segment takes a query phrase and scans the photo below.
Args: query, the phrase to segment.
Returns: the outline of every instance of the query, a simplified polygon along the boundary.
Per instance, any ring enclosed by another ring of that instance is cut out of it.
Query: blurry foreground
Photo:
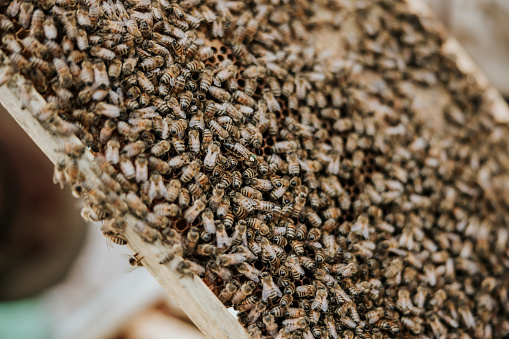
[[[127,274],[123,272],[131,268],[126,257],[129,252],[127,248],[114,245],[108,246],[102,234],[91,225],[87,225],[80,217],[77,199],[72,198],[68,190],[62,190],[51,182],[53,168],[50,162],[6,112],[0,109],[0,151],[2,155],[0,163],[0,338],[31,339],[101,339],[112,338],[135,339],[182,338],[203,338],[203,336],[175,304],[170,301],[164,291],[145,269],[139,268]]]

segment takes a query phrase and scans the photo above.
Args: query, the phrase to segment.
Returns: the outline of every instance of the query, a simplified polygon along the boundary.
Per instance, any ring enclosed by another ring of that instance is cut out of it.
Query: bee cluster
[[[446,338],[498,338],[509,335],[509,247],[507,170],[509,166],[508,126],[496,123],[475,80],[458,70],[454,58],[441,50],[444,36],[433,20],[410,14],[404,1],[290,0],[283,1],[165,0],[1,0],[2,48],[14,66],[0,75],[2,84],[17,70],[28,79],[20,96],[23,107],[29,107],[32,86],[47,99],[47,107],[31,113],[54,134],[77,135],[94,156],[100,171],[97,181],[84,176],[78,163],[86,147],[65,144],[60,151],[65,154],[55,167],[55,183],[70,183],[76,196],[85,197],[84,218],[103,222],[103,234],[118,244],[125,244],[124,227],[133,227],[144,241],[159,243],[161,264],[167,264],[182,274],[199,274],[225,305],[234,307],[252,338],[388,338],[393,337]],[[418,114],[413,93],[431,87],[444,89],[450,96],[440,129]],[[335,30],[345,49],[338,55],[314,50],[314,39],[324,25]],[[333,20],[321,23],[317,15],[325,9],[333,13]],[[134,225],[126,225],[125,214],[136,216]],[[343,26],[357,28],[345,33]]]

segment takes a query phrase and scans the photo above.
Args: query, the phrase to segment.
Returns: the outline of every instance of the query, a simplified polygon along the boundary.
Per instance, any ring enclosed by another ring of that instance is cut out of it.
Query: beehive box
[[[279,337],[501,337],[509,333],[507,283],[508,252],[506,227],[507,107],[456,44],[418,1],[237,2],[233,1],[86,1],[58,0],[38,3],[6,1],[2,18],[4,62],[1,102],[57,166],[56,181],[71,181],[75,195],[84,197],[84,217],[102,223],[103,234],[118,243],[127,243],[140,260],[208,337],[247,338],[242,323],[252,337],[270,336]],[[238,323],[216,297],[240,311]],[[31,79],[43,98],[13,71],[19,71]]]

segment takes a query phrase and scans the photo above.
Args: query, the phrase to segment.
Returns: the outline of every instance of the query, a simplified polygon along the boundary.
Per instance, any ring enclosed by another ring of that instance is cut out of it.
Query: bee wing
[[[321,301],[316,297],[313,301],[311,306],[311,310],[312,309],[314,310],[320,307]]]
[[[278,286],[273,282],[272,283],[272,287],[276,292],[278,297],[281,297],[282,295],[282,293]]]
[[[128,274],[139,268],[139,266],[128,266],[124,268],[123,271],[124,274]]]
[[[161,194],[164,198],[168,200],[169,198],[169,194],[162,180],[160,180],[158,184],[158,189]]]
[[[338,337],[338,335],[336,331],[335,326],[333,322],[329,320],[328,322],[327,320],[327,325],[328,331],[331,337],[335,339],[339,338]]]
[[[149,196],[151,199],[152,201],[157,195],[157,191],[154,181],[151,181],[150,184],[149,192]]]
[[[268,300],[270,292],[270,286],[266,283],[263,280],[262,283],[262,287],[263,285],[262,294],[262,300],[264,301]]]
[[[327,298],[323,298],[323,299],[322,303],[321,308],[323,312],[327,312],[328,306],[328,300]]]
[[[309,329],[307,331],[303,333],[303,339],[314,339],[314,337],[312,333],[311,333]]]

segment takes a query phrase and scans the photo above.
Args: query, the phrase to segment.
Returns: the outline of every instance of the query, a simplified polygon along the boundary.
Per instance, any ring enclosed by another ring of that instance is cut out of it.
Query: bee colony
[[[84,198],[83,218],[101,222],[103,235],[119,245],[127,244],[126,232],[135,231],[144,242],[157,245],[157,261],[183,277],[198,275],[225,306],[239,310],[238,319],[252,338],[499,338],[509,335],[509,248],[508,207],[509,127],[495,119],[477,79],[459,70],[453,55],[444,52],[445,33],[429,18],[410,13],[406,1],[290,0],[279,1],[169,0],[1,0],[0,26],[5,65],[0,81],[9,87],[16,72],[25,76],[18,90],[19,101],[53,136],[77,136],[82,143],[64,143],[59,146],[54,179],[59,185],[70,184],[75,196]],[[446,103],[437,102],[423,114],[417,111],[415,92],[439,88],[447,93]],[[325,26],[332,34],[331,46],[341,45],[336,52],[316,49],[317,36]],[[79,166],[90,152],[94,156],[95,176]],[[33,88],[45,98],[46,106],[32,110]],[[131,264],[140,266],[146,258],[136,257]],[[319,20],[323,12],[329,13],[329,20]],[[432,115],[441,114],[438,127]]]

